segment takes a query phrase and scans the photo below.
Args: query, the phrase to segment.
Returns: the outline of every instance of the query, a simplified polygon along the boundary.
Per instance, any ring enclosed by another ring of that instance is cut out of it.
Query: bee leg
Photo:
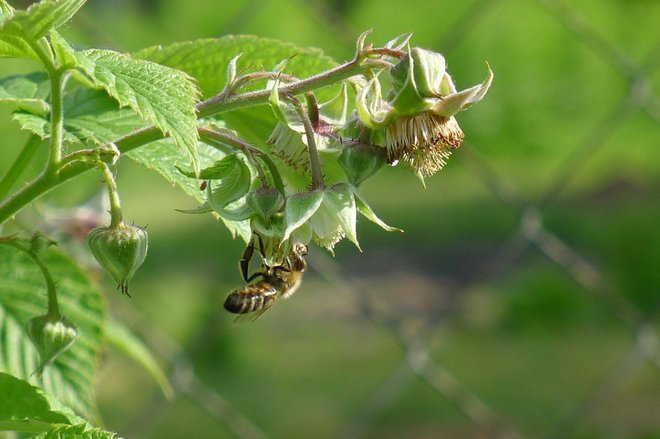
[[[240,261],[240,267],[241,273],[243,277],[246,282],[250,282],[254,277],[249,278],[248,275],[249,268],[249,264],[254,252],[254,244],[252,240],[250,242],[244,251],[242,257]]]
[[[267,260],[266,255],[265,257],[264,245],[262,237],[258,233],[254,233],[257,235],[259,246],[259,251],[261,255],[262,261],[262,263],[264,267],[268,267]]]

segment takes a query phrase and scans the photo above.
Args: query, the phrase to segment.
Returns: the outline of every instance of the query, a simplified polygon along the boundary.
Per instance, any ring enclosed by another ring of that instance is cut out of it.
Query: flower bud
[[[445,77],[446,62],[443,56],[438,53],[414,47],[390,72],[392,79],[392,98],[391,103],[397,112],[402,115],[414,114],[429,107],[429,99],[439,98],[442,93],[442,82]]]
[[[344,170],[348,178],[350,183],[357,187],[364,181],[375,173],[382,167],[386,160],[386,149],[369,143],[364,143],[357,141],[349,141],[344,143],[344,147],[341,155],[339,158],[339,162]]]
[[[281,193],[274,188],[270,187],[261,187],[254,192],[249,193],[246,198],[247,203],[262,219],[266,220],[273,214],[279,211],[284,204],[284,198]]]
[[[88,245],[97,262],[113,277],[124,294],[128,294],[128,282],[146,258],[148,247],[148,236],[145,229],[137,226],[122,224],[117,227],[100,227],[91,231],[87,238]]]
[[[75,325],[63,316],[58,316],[54,317],[47,315],[43,315],[30,319],[27,323],[26,328],[27,334],[37,351],[41,361],[36,372],[41,373],[45,367],[49,365],[62,353],[71,346],[77,337],[78,333]]]

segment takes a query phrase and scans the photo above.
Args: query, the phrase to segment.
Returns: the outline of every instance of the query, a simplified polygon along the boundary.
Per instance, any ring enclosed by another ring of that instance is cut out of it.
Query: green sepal
[[[201,180],[216,180],[226,178],[240,160],[235,153],[224,156],[221,160],[215,162],[212,166],[202,169],[197,177],[194,171],[185,170],[178,166],[175,167],[180,173],[190,178],[197,178]]]
[[[279,122],[285,125],[292,130],[301,133],[305,133],[304,125],[292,105],[280,99],[278,87],[279,87],[279,80],[275,80],[272,87],[269,97],[269,102],[274,114]]]
[[[254,209],[246,203],[241,203],[238,208],[230,209],[225,208],[230,203],[224,203],[222,197],[218,195],[222,193],[222,187],[218,188],[217,190],[213,191],[210,183],[207,187],[208,204],[213,210],[215,212],[222,217],[228,220],[235,221],[242,221],[248,219],[256,213]],[[232,202],[237,200],[232,200]]]
[[[349,141],[344,143],[344,147],[338,161],[342,167],[351,184],[357,187],[368,178],[375,174],[386,162],[386,149],[369,143],[365,143],[357,141]]]
[[[356,230],[357,216],[356,204],[350,184],[341,183],[334,186],[329,190],[324,191],[323,205],[328,206],[349,240],[361,251],[357,238],[357,232]]]
[[[274,188],[270,187],[259,187],[256,191],[248,193],[246,200],[247,204],[264,220],[268,220],[270,216],[279,211],[284,204],[284,198],[280,192]]]
[[[293,232],[311,218],[313,214],[317,211],[323,200],[323,191],[317,190],[312,191],[303,192],[292,195],[287,198],[285,208],[285,217],[286,227],[283,240],[287,240]]]
[[[390,232],[395,231],[399,232],[403,232],[403,230],[398,228],[389,226],[384,222],[377,216],[366,202],[361,196],[358,191],[356,187],[351,187],[355,200],[358,211],[365,217],[372,222],[378,225],[385,230]]]
[[[60,315],[53,316],[46,314],[31,319],[27,322],[26,327],[27,334],[39,354],[40,360],[40,364],[34,373],[41,375],[45,367],[53,363],[57,357],[71,346],[79,335],[76,326],[65,317]]]

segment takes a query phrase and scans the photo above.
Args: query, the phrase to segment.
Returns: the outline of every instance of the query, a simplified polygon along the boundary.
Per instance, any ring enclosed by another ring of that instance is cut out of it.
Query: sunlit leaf
[[[134,59],[127,55],[114,51],[93,49],[77,53],[78,59],[86,74],[99,86],[119,102],[121,106],[128,106],[148,122],[154,124],[173,138],[177,146],[185,152],[191,161],[195,171],[199,172],[199,160],[197,150],[196,104],[199,92],[189,76],[181,71],[160,65],[156,63],[140,59]]]
[[[57,358],[53,364],[45,369],[42,380],[33,374],[39,363],[38,354],[26,335],[25,324],[30,318],[43,314],[46,309],[46,288],[42,273],[30,258],[12,248],[0,245],[0,372],[5,372],[39,386],[48,394],[56,397],[68,406],[87,417],[95,412],[93,400],[93,380],[96,361],[102,338],[102,326],[105,315],[103,301],[100,294],[74,262],[54,248],[50,248],[41,254],[56,281],[61,313],[77,325],[79,335],[74,344]]]

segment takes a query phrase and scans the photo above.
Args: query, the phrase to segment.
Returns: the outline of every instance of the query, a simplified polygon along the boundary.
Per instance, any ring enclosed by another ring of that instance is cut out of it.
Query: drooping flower
[[[453,115],[465,109],[484,98],[494,78],[490,67],[485,82],[458,92],[447,71],[444,57],[437,53],[414,47],[390,72],[392,83],[388,101],[382,98],[379,81],[376,77],[358,93],[357,106],[361,121],[369,128],[383,130],[389,163],[403,162],[415,171],[421,178],[433,175],[444,166],[452,151],[460,146],[465,136]]]
[[[297,114],[291,109],[289,104],[280,100],[278,95],[275,91],[271,96],[271,105],[278,119],[277,123],[267,142],[272,146],[272,153],[293,169],[301,173],[309,174],[311,170],[310,156],[308,150],[308,142],[304,125]],[[313,128],[317,150],[322,153],[338,153],[341,149],[337,132],[346,124],[348,99],[347,88],[344,83],[339,93],[330,100],[319,104],[309,100],[305,108]],[[273,91],[278,86],[276,82]]]

